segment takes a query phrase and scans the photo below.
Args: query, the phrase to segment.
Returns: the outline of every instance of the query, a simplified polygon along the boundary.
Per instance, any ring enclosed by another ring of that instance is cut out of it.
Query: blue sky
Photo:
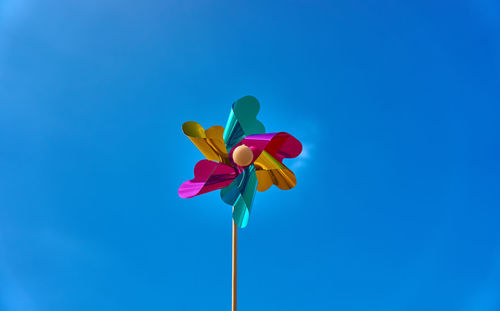
[[[0,311],[112,310],[229,310],[231,277],[231,211],[215,192],[185,201],[177,196],[178,185],[191,177],[194,164],[203,157],[181,132],[182,122],[193,120],[205,126],[224,125],[232,102],[245,95],[255,95],[261,102],[260,118],[269,132],[288,131],[304,143],[303,157],[286,162],[296,171],[298,186],[289,192],[275,188],[257,194],[249,225],[239,235],[239,310],[428,310],[495,311],[500,309],[500,143],[500,4],[495,0],[465,1],[315,1],[260,2],[117,1],[5,0],[0,1]]]

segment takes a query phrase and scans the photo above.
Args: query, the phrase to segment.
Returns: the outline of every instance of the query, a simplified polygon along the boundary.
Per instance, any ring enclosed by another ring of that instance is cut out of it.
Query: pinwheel
[[[243,228],[247,226],[255,192],[268,190],[273,184],[283,190],[288,190],[296,186],[296,178],[292,171],[283,164],[284,158],[295,158],[302,152],[302,144],[291,135],[285,132],[271,133],[266,133],[263,124],[257,120],[257,115],[260,109],[259,103],[255,97],[247,96],[234,102],[225,128],[218,126],[212,126],[206,130],[199,124],[193,121],[185,122],[182,127],[184,133],[202,153],[206,158],[198,162],[194,168],[194,178],[183,183],[178,190],[180,198],[191,198],[209,192],[221,189],[220,194],[223,201],[233,207],[233,283],[232,310],[236,310],[236,264],[237,226]]]

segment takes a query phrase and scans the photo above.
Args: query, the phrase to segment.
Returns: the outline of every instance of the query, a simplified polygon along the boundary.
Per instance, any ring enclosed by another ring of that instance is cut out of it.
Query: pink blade
[[[180,187],[178,191],[180,198],[190,198],[205,193],[226,187],[235,179],[238,174],[236,170],[232,167],[221,163],[207,160],[201,160],[195,165],[194,172],[195,177],[191,180],[184,182]]]

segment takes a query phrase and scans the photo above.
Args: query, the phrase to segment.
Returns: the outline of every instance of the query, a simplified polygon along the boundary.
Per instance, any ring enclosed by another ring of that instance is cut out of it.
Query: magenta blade
[[[180,187],[178,191],[180,198],[190,198],[205,193],[226,187],[235,179],[238,174],[236,170],[232,167],[221,163],[207,160],[201,160],[195,165],[194,172],[195,177],[191,180],[184,182]]]
[[[251,148],[254,154],[254,160],[257,159],[264,150],[280,162],[285,158],[295,158],[302,152],[302,145],[296,138],[289,134],[284,132],[280,132],[278,133],[271,133],[252,135],[246,137],[230,151],[230,157],[232,157],[233,150],[240,145],[245,145]]]

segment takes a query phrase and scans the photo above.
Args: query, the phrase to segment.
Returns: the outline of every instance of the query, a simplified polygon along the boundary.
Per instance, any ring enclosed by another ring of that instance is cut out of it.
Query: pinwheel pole
[[[232,302],[232,306],[231,310],[236,311],[237,309],[237,226],[233,219],[232,221]]]
[[[246,96],[234,102],[225,128],[221,126],[213,126],[205,130],[198,122],[191,121],[184,123],[182,127],[183,132],[196,146],[206,158],[195,165],[194,172],[194,178],[183,183],[178,190],[180,198],[190,198],[220,189],[221,199],[227,204],[233,206],[232,237],[232,311],[236,311],[237,307],[237,229],[247,227],[254,196],[256,190],[265,191],[274,185],[283,190],[289,190],[296,185],[295,175],[281,162],[286,158],[295,158],[302,152],[302,144],[291,135],[285,132],[271,133],[266,133],[263,124],[256,118],[260,105],[256,98],[251,96]]]

